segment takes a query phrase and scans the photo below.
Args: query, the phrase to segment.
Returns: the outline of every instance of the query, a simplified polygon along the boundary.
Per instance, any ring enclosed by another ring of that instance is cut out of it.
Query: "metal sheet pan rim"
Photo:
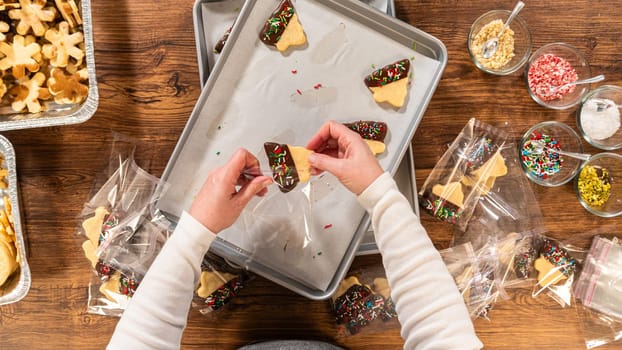
[[[91,0],[81,0],[82,7],[83,29],[85,48],[86,65],[88,72],[89,92],[87,97],[80,107],[74,112],[65,116],[45,116],[46,112],[41,112],[42,116],[26,119],[11,120],[4,122],[0,122],[0,131],[4,131],[33,128],[75,124],[84,122],[92,117],[97,109],[99,100],[95,68],[92,26],[91,5]]]
[[[19,201],[19,195],[16,170],[15,152],[13,147],[6,137],[0,135],[0,153],[4,154],[6,165],[8,172],[9,198],[13,209],[13,213],[15,236],[18,253],[20,257],[19,275],[19,279],[16,286],[8,293],[0,297],[0,305],[8,304],[16,302],[24,298],[27,294],[31,285],[31,273],[27,259],[26,241],[22,226],[22,222]]]
[[[403,36],[412,35],[411,43],[420,41],[426,42],[425,46],[434,46],[437,56],[433,57],[440,63],[438,69],[434,74],[433,84],[429,88],[420,109],[425,110],[438,84],[447,63],[447,52],[443,43],[436,38],[406,23],[390,17],[355,1],[348,1],[350,8],[341,3],[337,3],[333,0],[317,0],[321,3],[341,8],[351,12],[356,11],[357,15],[375,23],[381,23],[385,27],[390,27],[393,32],[399,33]],[[255,261],[245,267],[254,272],[267,277],[275,282],[311,299],[319,300],[328,298],[332,295],[347,272],[360,242],[369,224],[369,215],[366,214],[353,237],[351,242],[346,251],[343,259],[326,290],[311,288],[295,281],[293,287],[288,278],[268,267]],[[200,96],[172,154],[168,164],[161,178],[166,181],[172,170],[174,162],[178,158],[191,131],[196,121],[192,116],[196,115],[206,100],[209,92],[215,81],[212,77],[218,76],[224,65],[223,57],[227,57],[230,53],[232,45],[225,45],[219,60],[216,64],[212,73],[207,81],[204,91]],[[390,167],[392,176],[397,169],[397,165],[406,152],[410,142],[403,144],[403,149]],[[412,139],[413,134],[423,115],[418,118],[413,118],[413,124],[408,139]],[[254,1],[248,0],[244,5],[240,13],[240,17],[249,12],[246,8],[251,8]],[[239,35],[239,26],[234,26],[229,37],[230,40],[235,40]],[[244,266],[244,261],[233,261]]]

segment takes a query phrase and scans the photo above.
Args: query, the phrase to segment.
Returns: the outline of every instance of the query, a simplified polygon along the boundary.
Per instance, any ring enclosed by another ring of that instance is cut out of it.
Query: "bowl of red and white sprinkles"
[[[531,56],[525,72],[528,91],[533,100],[544,107],[561,110],[576,106],[589,90],[590,84],[572,85],[566,85],[581,79],[591,78],[591,70],[586,58],[579,50],[572,46],[564,43],[551,43],[540,48]]]

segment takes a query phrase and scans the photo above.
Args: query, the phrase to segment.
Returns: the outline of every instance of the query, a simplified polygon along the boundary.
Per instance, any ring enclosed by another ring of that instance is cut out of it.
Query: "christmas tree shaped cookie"
[[[274,46],[281,52],[285,51],[291,46],[297,46],[306,44],[306,36],[302,26],[298,19],[296,12],[290,0],[283,0],[275,11],[267,20],[260,34],[261,41],[270,46]]]
[[[405,101],[408,89],[410,65],[410,61],[406,58],[385,66],[373,72],[364,79],[364,82],[372,93],[375,101],[379,103],[386,102],[397,108],[402,107]]]
[[[281,191],[286,193],[294,189],[299,182],[307,182],[310,178],[310,166],[308,157],[311,151],[303,147],[294,146],[269,142],[264,143],[264,149],[267,155],[272,172],[274,181],[278,184]]]
[[[376,155],[384,152],[386,147],[384,142],[387,132],[387,127],[386,123],[382,122],[370,121],[359,121],[351,123],[344,123],[345,126],[356,132],[363,138],[370,148],[372,152]]]

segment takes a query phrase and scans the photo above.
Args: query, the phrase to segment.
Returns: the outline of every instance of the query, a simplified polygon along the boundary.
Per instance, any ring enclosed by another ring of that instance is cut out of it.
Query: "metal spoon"
[[[546,152],[549,153],[555,153],[586,161],[590,159],[591,155],[582,153],[573,152],[558,150],[550,147],[546,145],[544,141],[540,139],[536,140],[531,140],[531,144],[534,148],[529,151],[533,154],[541,154]]]
[[[555,93],[559,90],[567,87],[575,85],[592,83],[599,82],[605,79],[605,77],[602,73],[601,75],[595,76],[594,77],[567,83],[560,86],[550,86],[550,94],[554,94]]]
[[[609,100],[600,100],[598,101],[594,101],[596,102],[597,110],[599,113],[610,108],[615,107],[619,109],[622,108],[622,105],[614,103],[613,101]]]
[[[499,33],[495,37],[488,39],[482,48],[482,57],[486,59],[491,58],[496,52],[498,47],[498,43],[501,36],[508,27],[511,22],[525,5],[521,0],[515,6],[507,20]]]

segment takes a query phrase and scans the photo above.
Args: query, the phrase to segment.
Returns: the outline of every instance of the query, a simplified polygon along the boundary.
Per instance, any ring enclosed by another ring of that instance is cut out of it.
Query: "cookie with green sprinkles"
[[[419,201],[420,207],[438,219],[438,220],[454,224],[460,219],[463,209],[445,199],[442,198],[434,194],[430,191],[427,191],[419,195]]]
[[[299,182],[307,182],[310,178],[310,165],[308,159],[309,154],[313,152],[303,147],[293,146],[285,144],[280,144],[267,141],[264,145],[264,149],[268,157],[269,164],[273,174],[273,180],[278,184],[281,191],[286,193],[294,189]]]
[[[407,59],[403,59],[376,70],[364,78],[364,83],[372,93],[375,101],[379,103],[386,102],[397,108],[402,107],[405,101],[408,90],[409,83],[410,61]]]
[[[371,121],[361,121],[363,120],[350,123],[344,123],[345,126],[358,133],[363,138],[370,148],[373,154],[379,154],[384,152],[386,147],[384,142],[388,129],[387,124],[383,122]]]
[[[290,0],[283,0],[278,7],[267,20],[259,36],[261,41],[267,45],[276,47],[281,52],[285,51],[291,46],[298,46],[306,44],[306,36],[302,26],[298,19],[294,6]]]

